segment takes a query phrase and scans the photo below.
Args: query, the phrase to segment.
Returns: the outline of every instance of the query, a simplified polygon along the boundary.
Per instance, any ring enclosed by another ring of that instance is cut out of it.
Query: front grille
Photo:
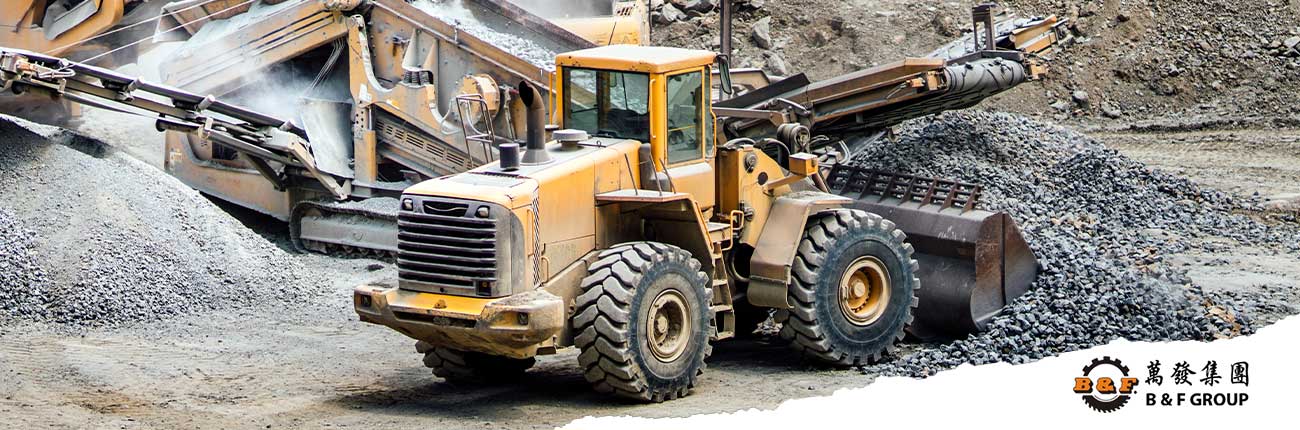
[[[400,211],[398,217],[398,269],[403,288],[440,293],[486,296],[491,295],[498,280],[497,269],[497,222],[495,217],[480,218],[475,215],[479,206],[487,205],[475,202],[426,200],[414,205],[413,211]]]

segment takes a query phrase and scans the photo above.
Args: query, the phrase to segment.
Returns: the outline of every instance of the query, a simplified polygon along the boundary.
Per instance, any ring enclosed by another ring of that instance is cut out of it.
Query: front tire
[[[583,292],[576,300],[577,307],[572,322],[576,334],[574,342],[582,351],[578,359],[584,370],[584,376],[596,391],[642,401],[660,402],[688,395],[705,366],[704,361],[711,352],[710,333],[713,329],[710,308],[712,293],[708,276],[700,270],[701,264],[686,251],[674,246],[652,242],[635,242],[616,246],[601,253],[582,283]]]
[[[904,330],[913,320],[912,311],[918,302],[914,292],[920,287],[916,274],[919,265],[912,257],[912,246],[906,243],[904,233],[888,220],[861,210],[839,209],[809,220],[792,268],[792,281],[787,296],[793,308],[777,312],[777,321],[783,324],[779,335],[806,357],[834,366],[853,366],[876,362],[904,336]]]
[[[502,382],[518,379],[524,372],[535,364],[535,358],[520,359],[439,347],[423,341],[417,341],[416,348],[418,353],[424,354],[423,363],[432,370],[433,374],[450,382]]]

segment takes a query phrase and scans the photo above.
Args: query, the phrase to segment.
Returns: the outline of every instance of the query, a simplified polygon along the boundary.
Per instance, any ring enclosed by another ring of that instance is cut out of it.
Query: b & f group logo
[[[1081,394],[1084,402],[1091,408],[1100,412],[1107,413],[1120,409],[1128,402],[1138,383],[1138,378],[1129,376],[1130,369],[1119,360],[1107,356],[1100,359],[1095,359],[1081,370],[1083,376],[1075,378],[1074,393]]]
[[[1160,360],[1152,360],[1146,367],[1148,375],[1143,383],[1146,407],[1189,407],[1243,406],[1250,397],[1243,389],[1249,385],[1249,364],[1243,360],[1226,366],[1229,373],[1227,378],[1221,375],[1217,360],[1208,360],[1198,373],[1193,364],[1185,361],[1176,362],[1170,375],[1172,383],[1166,385]],[[1139,380],[1136,374],[1130,374],[1130,368],[1116,358],[1106,356],[1099,359],[1094,359],[1082,369],[1082,375],[1074,378],[1073,392],[1080,395],[1087,406],[1099,412],[1110,413],[1124,407],[1136,393]]]

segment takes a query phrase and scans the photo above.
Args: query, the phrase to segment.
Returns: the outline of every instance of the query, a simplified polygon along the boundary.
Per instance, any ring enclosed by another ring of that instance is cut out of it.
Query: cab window
[[[703,75],[697,71],[669,76],[666,83],[667,97],[667,155],[669,164],[699,159],[703,157],[702,143],[705,135]]]
[[[605,137],[631,139],[649,143],[649,78],[647,74],[566,67],[563,72],[564,80],[564,123],[566,128],[583,130],[593,137]]]

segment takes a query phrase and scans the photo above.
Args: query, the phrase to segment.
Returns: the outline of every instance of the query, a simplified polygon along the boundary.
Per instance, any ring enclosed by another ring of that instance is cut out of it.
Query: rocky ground
[[[393,275],[385,263],[288,252],[283,230],[253,214],[217,205],[158,171],[162,145],[137,127],[107,127],[132,120],[92,110],[81,134],[0,119],[0,343],[0,416],[15,417],[0,427],[326,427],[549,428],[586,415],[676,416],[777,405],[784,399],[832,393],[836,388],[866,385],[878,374],[928,375],[960,363],[1023,362],[1120,338],[1147,340],[1220,338],[1241,335],[1300,311],[1300,127],[1296,109],[1300,1],[1233,2],[1198,0],[1186,2],[1007,0],[1007,8],[1071,17],[1080,43],[1055,54],[1053,73],[1043,82],[1024,85],[972,110],[914,121],[901,128],[896,141],[883,142],[860,156],[857,162],[957,178],[986,185],[985,206],[1013,214],[1044,267],[1036,288],[994,319],[989,332],[952,343],[908,343],[889,361],[853,372],[822,369],[803,363],[774,336],[718,343],[701,385],[690,397],[659,405],[614,403],[586,388],[572,351],[542,358],[521,383],[505,386],[454,386],[430,376],[405,336],[355,321],[349,298],[352,286]],[[930,51],[965,29],[972,1],[908,2],[897,0],[741,0],[735,39],[740,66],[763,67],[774,73],[807,72],[815,80]],[[716,0],[671,0],[656,7],[655,40],[663,45],[716,48]]]
[[[1052,55],[1052,73],[1043,83],[1021,87],[987,103],[996,109],[1072,122],[1084,122],[1094,119],[1121,119],[1126,122],[1155,119],[1183,123],[1272,121],[1275,116],[1294,126],[1300,105],[1300,2],[1293,0],[1266,0],[1247,4],[1228,0],[1152,1],[1007,0],[998,2],[1005,10],[1024,16],[1057,16],[1070,19],[1077,46]],[[921,56],[957,36],[970,25],[970,7],[983,1],[823,0],[739,0],[733,39],[738,67],[759,67],[778,75],[802,72],[815,80],[894,61],[905,55]],[[660,24],[652,33],[655,43],[706,49],[718,49],[716,0],[655,0],[663,5],[654,15]]]

